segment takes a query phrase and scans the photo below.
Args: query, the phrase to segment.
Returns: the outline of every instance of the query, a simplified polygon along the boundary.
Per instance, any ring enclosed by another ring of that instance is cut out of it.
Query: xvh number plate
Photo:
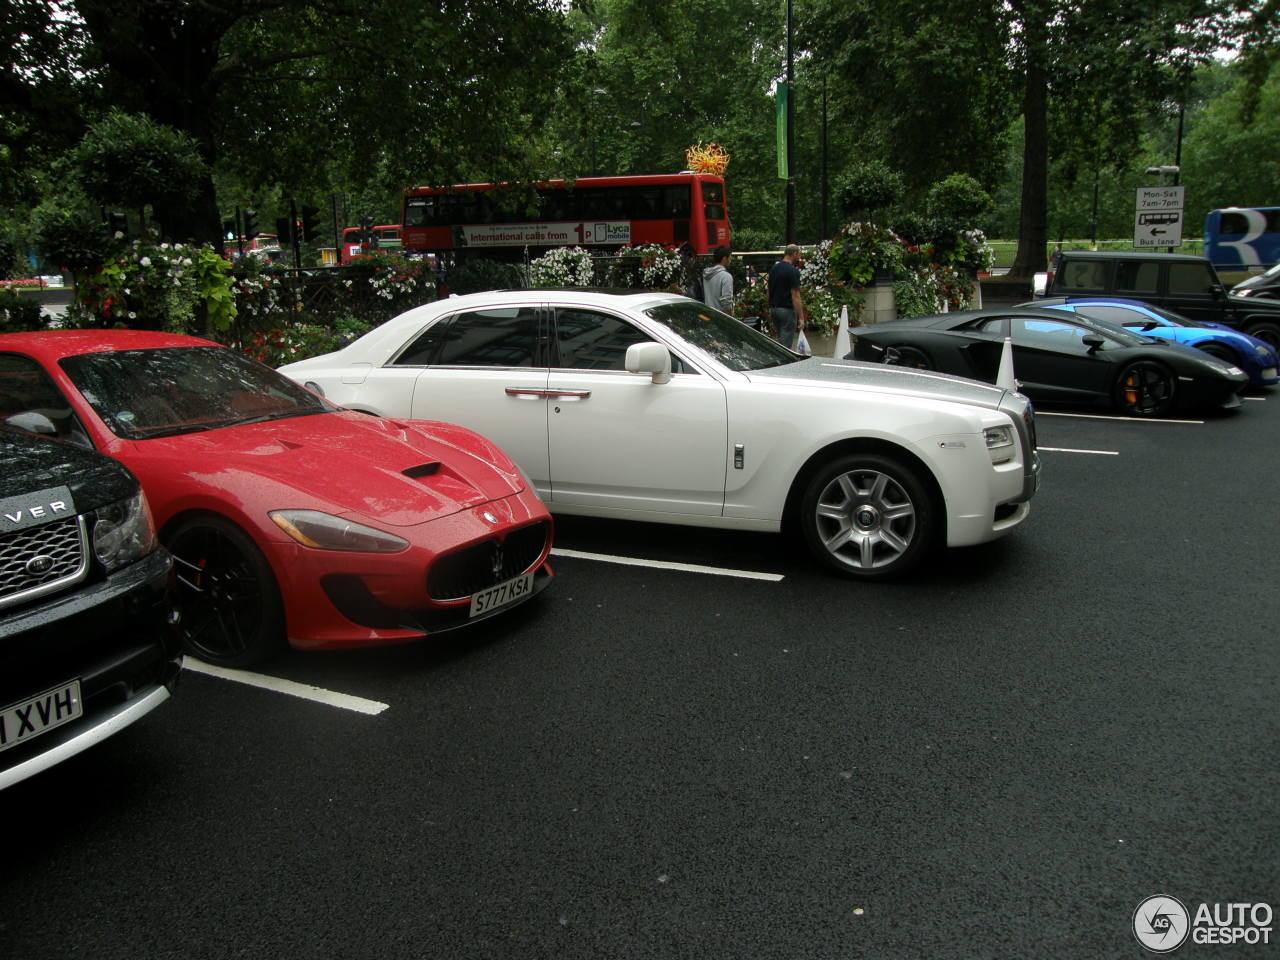
[[[12,704],[0,710],[0,751],[19,745],[43,733],[80,717],[83,713],[79,680],[73,681],[21,702]]]
[[[474,617],[523,598],[531,592],[534,574],[530,572],[481,591],[474,595],[471,602],[469,616]]]

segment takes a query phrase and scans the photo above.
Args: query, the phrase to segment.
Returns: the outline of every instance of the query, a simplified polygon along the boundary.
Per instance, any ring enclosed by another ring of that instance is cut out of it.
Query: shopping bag
[[[810,346],[803,330],[798,333],[795,349],[795,351],[809,357],[812,353]]]

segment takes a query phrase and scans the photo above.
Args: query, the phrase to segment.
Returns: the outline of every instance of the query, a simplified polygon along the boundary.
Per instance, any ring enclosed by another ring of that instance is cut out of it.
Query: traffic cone
[[[849,330],[847,305],[843,305],[841,309],[839,326],[835,339],[833,354],[833,359],[843,359],[851,350],[851,338]]]
[[[1014,372],[1012,349],[1012,342],[1010,337],[1005,336],[996,381],[997,386],[1012,391],[1017,391],[1018,385]]]

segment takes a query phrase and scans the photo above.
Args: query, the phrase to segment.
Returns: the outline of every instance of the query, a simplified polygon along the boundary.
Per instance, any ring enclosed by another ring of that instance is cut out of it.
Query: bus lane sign
[[[1156,187],[1139,187],[1137,191],[1134,236],[1134,248],[1155,247],[1174,247],[1181,244],[1185,187],[1181,185]]]

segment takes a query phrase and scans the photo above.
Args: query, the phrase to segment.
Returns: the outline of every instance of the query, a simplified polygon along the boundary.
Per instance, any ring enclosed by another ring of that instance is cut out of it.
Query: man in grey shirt
[[[730,250],[726,245],[716,247],[713,253],[713,264],[703,271],[703,299],[706,305],[731,315],[733,311],[733,278],[728,269]]]

